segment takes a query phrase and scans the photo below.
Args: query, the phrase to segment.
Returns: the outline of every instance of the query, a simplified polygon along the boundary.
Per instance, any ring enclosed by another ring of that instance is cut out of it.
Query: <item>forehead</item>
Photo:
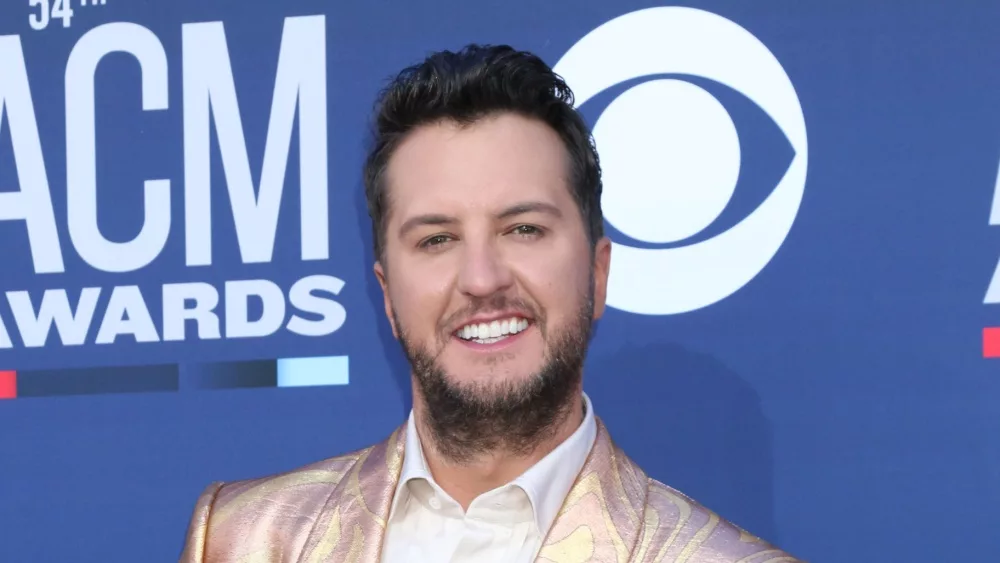
[[[512,114],[503,114],[462,126],[446,121],[423,126],[413,131],[400,145],[390,160],[387,172],[387,185],[394,220],[409,214],[433,212],[489,211],[516,201],[539,200],[556,205],[573,204],[568,188],[568,159],[565,147],[556,132],[540,121]]]

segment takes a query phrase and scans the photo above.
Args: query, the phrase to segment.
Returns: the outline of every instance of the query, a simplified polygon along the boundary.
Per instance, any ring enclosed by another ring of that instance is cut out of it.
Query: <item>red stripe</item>
[[[16,380],[16,371],[0,371],[0,400],[5,399],[12,399],[17,397]]]
[[[983,358],[1000,358],[1000,327],[988,327],[983,329]]]

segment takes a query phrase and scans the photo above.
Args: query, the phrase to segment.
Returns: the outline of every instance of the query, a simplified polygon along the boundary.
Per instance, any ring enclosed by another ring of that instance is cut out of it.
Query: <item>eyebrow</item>
[[[402,224],[399,230],[399,237],[402,238],[410,231],[420,226],[431,225],[446,225],[456,223],[457,219],[446,215],[438,214],[425,214],[415,216],[409,219]]]
[[[537,201],[519,203],[509,207],[499,214],[497,218],[505,219],[524,214],[531,213],[541,213],[550,215],[557,218],[562,218],[562,213],[557,206],[548,203]]]
[[[562,218],[562,212],[555,205],[538,201],[530,201],[515,204],[503,210],[497,215],[497,219],[505,219],[529,213],[541,213],[550,215],[558,218]],[[413,217],[405,221],[398,230],[399,237],[403,237],[410,231],[420,226],[432,225],[436,226],[453,224],[458,222],[457,218],[441,214],[421,214]]]

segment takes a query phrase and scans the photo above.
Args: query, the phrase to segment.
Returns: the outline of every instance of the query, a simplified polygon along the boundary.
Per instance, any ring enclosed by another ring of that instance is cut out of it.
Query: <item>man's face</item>
[[[384,262],[375,266],[385,297],[385,307],[395,335],[434,364],[448,386],[488,399],[490,394],[508,393],[531,382],[560,351],[558,347],[570,333],[588,332],[589,324],[603,313],[611,244],[604,238],[592,249],[583,220],[570,191],[567,153],[558,135],[545,124],[512,114],[503,114],[462,128],[446,121],[417,129],[395,150],[387,171],[389,210],[385,236]]]

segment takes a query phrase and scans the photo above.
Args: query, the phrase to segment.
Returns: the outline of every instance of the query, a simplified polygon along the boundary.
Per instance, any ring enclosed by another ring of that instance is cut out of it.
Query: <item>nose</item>
[[[458,281],[458,289],[465,294],[476,297],[486,297],[506,289],[513,284],[513,274],[505,258],[492,240],[485,240],[481,242],[473,242],[467,240],[463,250]]]

